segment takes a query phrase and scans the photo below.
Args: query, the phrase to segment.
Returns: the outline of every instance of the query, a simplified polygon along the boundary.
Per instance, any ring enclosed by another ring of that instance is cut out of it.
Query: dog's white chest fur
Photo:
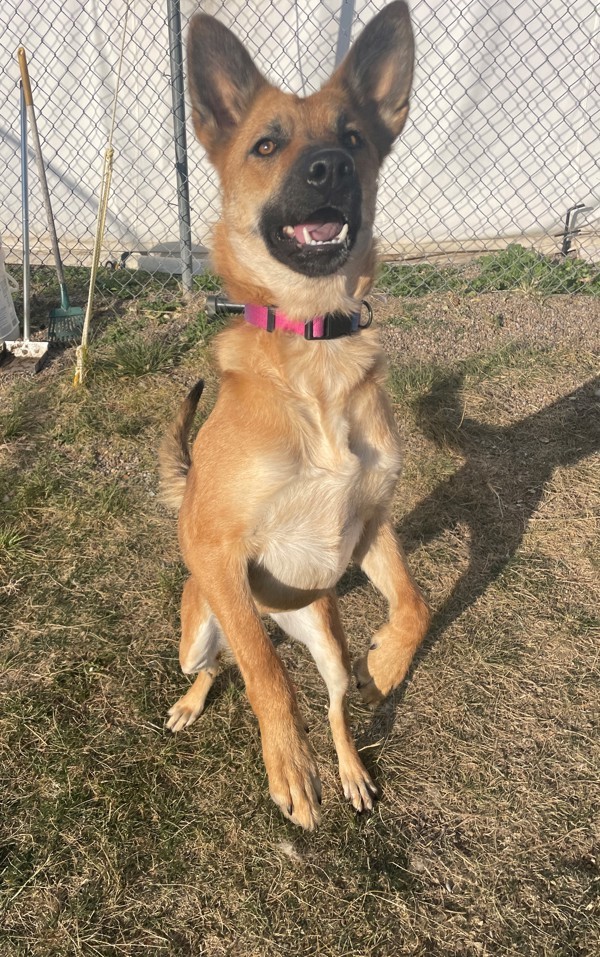
[[[398,476],[399,460],[397,449],[374,450],[353,434],[348,412],[321,411],[307,418],[305,453],[301,458],[290,457],[280,463],[287,478],[266,504],[257,533],[257,564],[263,567],[281,584],[300,589],[325,589],[335,585],[349,563],[366,523],[378,505],[391,494]]]

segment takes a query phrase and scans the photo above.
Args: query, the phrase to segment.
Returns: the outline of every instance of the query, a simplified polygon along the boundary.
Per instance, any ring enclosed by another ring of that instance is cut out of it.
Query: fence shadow
[[[461,400],[462,374],[450,374],[440,380],[418,405],[417,414],[419,426],[438,446],[459,451],[466,460],[462,466],[403,518],[397,529],[407,553],[431,541],[444,531],[460,526],[469,530],[469,564],[440,608],[435,609],[430,633],[415,658],[413,668],[425,657],[447,628],[487,590],[517,552],[532,516],[538,508],[546,484],[557,467],[571,465],[600,450],[600,375],[539,411],[505,427],[488,425],[465,416]],[[389,733],[394,723],[396,709],[405,693],[401,687],[373,718],[365,737],[370,741]]]

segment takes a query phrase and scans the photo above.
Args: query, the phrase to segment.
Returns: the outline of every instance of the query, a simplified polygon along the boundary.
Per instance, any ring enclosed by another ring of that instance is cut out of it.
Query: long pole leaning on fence
[[[352,23],[354,18],[355,6],[354,0],[341,0],[339,17],[338,34],[335,56],[335,66],[337,67],[343,60],[350,47]]]
[[[105,152],[98,211],[87,304],[84,319],[81,344],[76,348],[76,369],[73,382],[75,387],[83,384],[87,371],[89,332],[93,308],[96,280],[105,227],[113,165],[113,139],[116,122],[116,115],[124,54],[129,6],[128,2],[124,13],[121,43],[115,87],[113,106],[106,151]]]
[[[22,200],[23,290],[23,340],[28,341],[30,337],[30,307],[31,289],[30,266],[29,209],[28,167],[27,144],[27,137],[28,131],[25,93],[22,80],[20,80],[20,111],[21,133],[21,178]]]
[[[177,189],[182,284],[185,292],[192,293],[192,261],[191,226],[185,116],[185,108],[180,0],[167,0],[171,84]]]

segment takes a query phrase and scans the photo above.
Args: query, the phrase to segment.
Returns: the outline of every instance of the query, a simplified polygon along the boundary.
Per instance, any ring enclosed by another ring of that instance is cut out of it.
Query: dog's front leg
[[[247,576],[247,563],[218,555],[202,554],[202,589],[236,659],[244,680],[249,701],[259,722],[264,760],[268,776],[271,797],[287,818],[308,830],[312,830],[320,820],[321,785],[314,756],[306,735],[291,682],[266,632],[251,594]]]
[[[366,703],[375,706],[403,681],[413,657],[427,631],[430,621],[430,611],[411,574],[399,541],[388,517],[375,519],[368,524],[353,556],[376,587],[389,602],[389,620],[373,637],[368,653],[356,662],[354,668],[358,687]]]

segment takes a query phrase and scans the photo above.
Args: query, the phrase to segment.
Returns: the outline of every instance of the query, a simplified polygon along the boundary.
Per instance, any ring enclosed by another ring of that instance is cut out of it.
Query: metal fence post
[[[184,291],[192,292],[192,263],[191,226],[185,116],[185,108],[180,0],[167,0],[170,65],[176,170],[181,264],[182,268],[182,283]]]

